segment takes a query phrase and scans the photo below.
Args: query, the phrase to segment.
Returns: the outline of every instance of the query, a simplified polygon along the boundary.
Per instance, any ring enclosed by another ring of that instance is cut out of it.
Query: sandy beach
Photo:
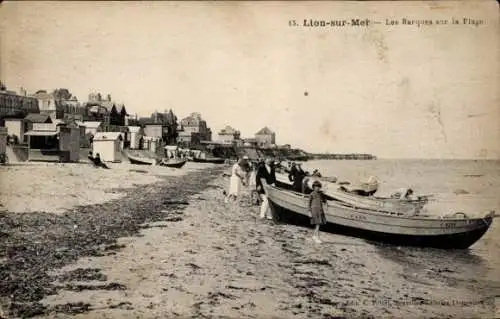
[[[0,270],[0,291],[4,317],[75,318],[296,318],[332,318],[336,317],[375,318],[385,317],[414,318],[491,317],[493,310],[492,300],[486,298],[492,291],[485,291],[486,279],[476,276],[476,283],[466,281],[457,260],[467,263],[478,263],[474,256],[461,252],[444,255],[439,251],[426,251],[426,260],[421,261],[421,251],[375,245],[359,239],[323,233],[323,244],[317,245],[310,240],[311,229],[259,220],[258,207],[250,204],[246,193],[239,204],[224,204],[223,190],[227,188],[228,178],[223,176],[224,167],[211,167],[172,176],[155,176],[159,182],[145,176],[141,187],[117,190],[126,197],[98,204],[76,207],[63,213],[5,213],[0,216],[1,251],[5,251]],[[144,176],[123,168],[122,175]],[[110,178],[106,185],[118,183]],[[478,270],[486,275],[487,268]]]
[[[195,170],[206,168],[207,165],[190,162],[182,169],[168,168],[160,166],[140,166],[123,163],[110,163],[106,164],[112,169],[103,169],[95,168],[89,163],[53,163],[31,162],[18,162],[13,165],[0,168],[0,210],[23,213],[30,212],[44,212],[60,214],[72,208],[79,206],[99,204],[125,197],[123,190],[159,182],[161,177],[170,176],[179,176]]]

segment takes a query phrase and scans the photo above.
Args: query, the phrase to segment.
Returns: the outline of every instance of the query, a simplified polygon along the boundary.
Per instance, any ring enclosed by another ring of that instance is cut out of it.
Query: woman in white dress
[[[236,200],[240,194],[241,188],[245,184],[246,176],[246,172],[244,168],[246,164],[248,158],[245,156],[233,165],[230,179],[229,192],[227,200]]]

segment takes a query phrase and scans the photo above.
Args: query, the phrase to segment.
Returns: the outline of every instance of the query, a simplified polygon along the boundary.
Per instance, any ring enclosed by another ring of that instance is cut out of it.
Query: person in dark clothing
[[[289,174],[289,180],[293,182],[293,190],[297,192],[301,192],[302,190],[302,184],[303,180],[306,175],[304,171],[302,169],[300,164],[293,164]]]
[[[295,164],[296,163],[292,162],[289,170],[289,174],[288,175],[289,181],[293,182],[294,179],[293,178],[296,173],[297,169]]]
[[[311,224],[315,226],[313,236],[313,240],[317,243],[321,243],[319,236],[319,230],[320,226],[326,224],[325,209],[326,205],[326,198],[324,194],[321,190],[321,183],[318,181],[314,181],[313,185],[313,190],[309,197],[309,212],[311,216]]]
[[[260,218],[263,219],[267,217],[267,219],[273,219],[269,211],[269,205],[268,200],[263,187],[261,179],[265,180],[267,184],[271,185],[275,185],[276,181],[275,169],[273,165],[273,162],[271,158],[267,158],[263,164],[259,165],[256,175],[256,183],[257,191],[260,195],[262,202],[260,212]]]
[[[94,165],[97,167],[101,167],[106,169],[110,169],[109,168],[105,163],[101,161],[100,156],[99,152],[98,154],[97,152],[96,155],[93,160]]]

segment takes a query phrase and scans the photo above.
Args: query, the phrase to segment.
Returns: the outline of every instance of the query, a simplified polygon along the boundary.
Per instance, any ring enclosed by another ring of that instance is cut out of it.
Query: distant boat
[[[156,158],[144,157],[127,154],[128,159],[129,159],[131,164],[140,165],[155,165],[159,162],[158,161]]]
[[[327,223],[324,227],[326,231],[402,246],[411,246],[430,247],[444,249],[466,249],[475,243],[484,235],[491,225],[495,214],[493,211],[478,218],[470,218],[460,212],[448,217],[438,217],[425,215],[413,216],[406,216],[402,214],[379,212],[372,210],[357,208],[330,199],[327,203],[327,211],[325,212]],[[310,215],[308,206],[309,196],[303,194],[267,185],[263,179],[263,186],[275,218],[284,221],[290,221],[309,224]]]
[[[159,165],[174,168],[180,168],[184,166],[186,164],[187,160],[185,159],[162,159],[159,164]]]
[[[193,162],[204,163],[220,164],[224,164],[225,163],[225,159],[223,158],[214,157],[204,158],[197,158],[195,157],[191,159]]]

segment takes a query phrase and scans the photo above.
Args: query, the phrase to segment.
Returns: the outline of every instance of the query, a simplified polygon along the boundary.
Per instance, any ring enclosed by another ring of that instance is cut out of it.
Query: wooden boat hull
[[[343,191],[338,184],[329,182],[321,178],[319,178],[323,185],[323,190],[326,195],[331,198],[345,203],[354,207],[384,212],[393,212],[408,215],[413,215],[421,211],[422,209],[428,201],[426,198],[421,200],[405,200],[372,196],[364,196]],[[277,186],[287,189],[291,189],[291,184],[288,180],[286,175],[282,174],[276,174],[278,181]]]
[[[481,218],[444,218],[424,216],[411,217],[350,207],[335,201],[328,201],[326,215],[327,224],[323,230],[385,243],[398,245],[428,247],[447,249],[465,249],[469,247],[481,238],[489,228],[493,221],[493,211]],[[273,186],[264,185],[274,216],[279,220],[296,224],[309,224],[308,196],[303,194],[277,188]]]
[[[192,160],[193,162],[204,163],[219,164],[223,164],[225,163],[225,159],[223,158],[209,158],[205,159],[197,158],[193,158]]]
[[[127,156],[131,164],[140,165],[156,165],[157,161],[156,159],[150,158],[134,156],[129,154]]]
[[[342,190],[333,188],[328,188],[328,195],[334,199],[345,203],[357,208],[360,208],[386,212],[394,212],[409,215],[407,214],[413,215],[419,213],[428,201],[427,198],[420,200],[410,200],[386,198],[371,196],[363,196],[355,194],[352,194]]]
[[[181,168],[186,164],[187,160],[161,160],[163,161],[159,164],[162,166],[164,166],[172,168]]]

